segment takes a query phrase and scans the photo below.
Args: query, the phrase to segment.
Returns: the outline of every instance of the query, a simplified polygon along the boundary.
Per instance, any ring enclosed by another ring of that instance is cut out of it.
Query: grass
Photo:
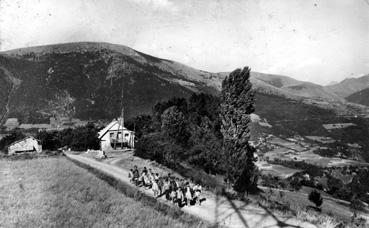
[[[298,217],[298,213],[306,213],[310,214],[313,213],[308,208],[315,205],[308,200],[308,194],[312,189],[308,187],[304,187],[299,191],[284,191],[282,197],[277,189],[271,192],[265,188],[265,193],[262,195],[266,196],[269,195],[270,200],[281,203],[283,205],[288,205],[292,211],[296,212]],[[335,199],[324,192],[320,192],[323,198],[323,203],[321,207],[322,208],[322,212],[318,214],[314,213],[316,219],[318,219],[318,216],[323,216],[335,218],[338,221],[342,221],[348,223],[351,221],[352,212],[349,208],[347,203],[342,203],[345,201],[340,201]],[[307,219],[306,221],[312,221]],[[312,215],[309,217],[313,217]]]
[[[77,166],[63,157],[49,158],[11,161],[4,159],[0,160],[0,227],[206,227],[207,225],[199,220],[193,219],[183,214],[165,212],[165,208],[160,205],[150,205],[144,200],[135,200],[124,195],[120,191],[86,170]]]
[[[323,204],[323,213],[315,210],[311,202],[307,203],[300,199],[293,196],[286,192],[285,197],[277,196],[276,191],[274,191],[273,195],[268,197],[261,195],[259,197],[258,203],[261,207],[266,208],[276,214],[284,215],[288,216],[292,216],[302,221],[305,221],[318,226],[318,227],[331,228],[344,227],[351,228],[368,227],[367,218],[364,214],[360,214],[352,223],[352,221],[350,216],[344,219],[342,216],[342,213],[350,213],[348,208],[342,208],[336,204],[335,207],[340,209],[338,211],[334,211],[334,209],[330,208],[332,205],[328,206]],[[332,209],[328,212],[328,208]]]

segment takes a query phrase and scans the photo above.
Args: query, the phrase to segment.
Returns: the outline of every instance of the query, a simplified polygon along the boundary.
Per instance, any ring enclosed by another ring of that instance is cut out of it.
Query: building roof
[[[28,136],[20,140],[18,140],[8,145],[8,147],[9,147],[20,142],[25,140],[29,138],[33,139],[39,142],[39,140],[38,140],[32,136]]]
[[[99,138],[99,139],[103,137],[107,132],[111,131],[115,131],[122,130],[127,131],[133,133],[135,132],[129,130],[121,125],[120,121],[118,120],[114,120],[110,123],[104,128],[98,132]]]

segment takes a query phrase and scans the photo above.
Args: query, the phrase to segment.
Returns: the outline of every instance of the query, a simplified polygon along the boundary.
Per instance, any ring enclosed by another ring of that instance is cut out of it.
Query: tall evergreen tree
[[[256,150],[249,145],[250,131],[249,125],[251,121],[250,114],[254,112],[254,93],[250,79],[250,69],[246,67],[242,69],[237,69],[224,79],[222,84],[221,103],[221,113],[220,115],[222,123],[221,131],[223,135],[223,147],[227,172],[227,180],[234,185],[234,189],[239,192],[243,193],[246,191],[248,192],[252,185],[256,186],[256,170],[254,152]]]

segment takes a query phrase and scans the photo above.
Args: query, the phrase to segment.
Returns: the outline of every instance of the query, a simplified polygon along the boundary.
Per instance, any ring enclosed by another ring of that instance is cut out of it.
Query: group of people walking
[[[153,191],[154,197],[160,197],[164,196],[168,201],[172,201],[174,204],[178,204],[180,207],[199,204],[200,206],[203,199],[199,198],[201,197],[202,186],[198,183],[194,183],[192,179],[189,181],[172,176],[169,172],[165,177],[158,174],[160,173],[155,173],[149,168],[144,167],[140,173],[137,166],[134,166],[134,168],[130,170],[129,175],[130,181],[136,185],[140,187],[144,187]]]

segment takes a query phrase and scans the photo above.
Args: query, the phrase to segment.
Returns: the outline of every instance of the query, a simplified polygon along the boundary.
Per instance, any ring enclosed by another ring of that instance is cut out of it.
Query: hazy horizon
[[[105,42],[124,45],[145,53],[158,57],[173,60],[201,70],[212,72],[227,72],[246,65],[259,72],[289,76],[299,80],[312,82],[324,85],[334,81],[341,81],[346,78],[358,77],[369,73],[369,52],[364,50],[369,50],[369,3],[364,0],[284,0],[214,1],[140,0],[128,0],[124,1],[112,0],[101,1],[73,0],[60,1],[50,0],[15,1],[3,0],[0,3],[0,51],[34,46],[74,42]]]

